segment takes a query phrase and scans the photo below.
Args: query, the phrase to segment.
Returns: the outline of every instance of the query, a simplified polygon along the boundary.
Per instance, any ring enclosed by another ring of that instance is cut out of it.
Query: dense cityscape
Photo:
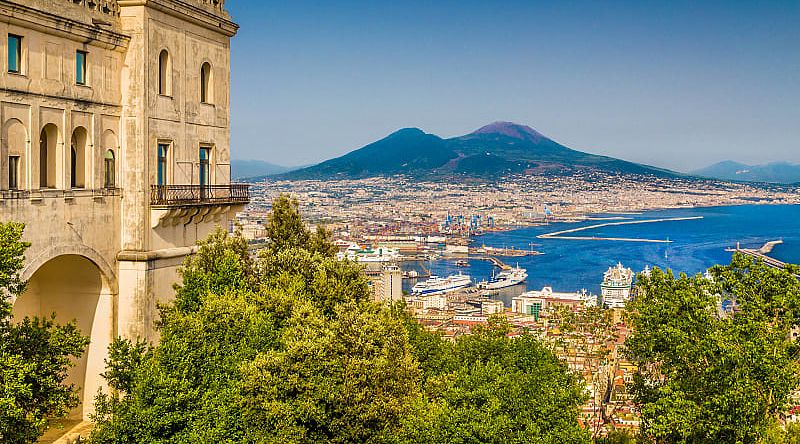
[[[303,214],[311,224],[323,224],[331,229],[340,251],[339,258],[360,262],[369,278],[375,301],[391,302],[402,301],[413,316],[428,329],[452,339],[469,333],[477,325],[486,325],[492,316],[502,316],[517,333],[532,333],[555,345],[572,370],[582,374],[590,398],[582,408],[582,422],[601,436],[613,430],[637,430],[640,420],[625,385],[631,382],[637,366],[624,358],[620,349],[629,333],[629,326],[622,318],[626,301],[635,295],[635,274],[649,270],[632,270],[620,264],[596,279],[603,284],[599,296],[574,288],[562,293],[549,287],[525,292],[524,277],[504,282],[503,276],[517,271],[504,262],[535,251],[511,251],[493,247],[471,245],[471,235],[557,221],[575,222],[610,214],[633,213],[656,209],[753,204],[798,204],[800,197],[796,188],[701,180],[592,173],[567,177],[513,176],[499,182],[473,181],[421,181],[403,177],[379,177],[359,180],[303,181],[269,181],[251,184],[254,194],[251,204],[237,217],[244,233],[256,248],[266,235],[266,217],[275,198],[284,193],[296,197]],[[460,279],[459,275],[432,278],[416,265],[435,258],[448,258],[467,266],[466,258],[486,257],[502,272],[497,284]],[[565,331],[564,310],[577,314],[577,325]],[[405,279],[415,284],[409,295],[400,283]],[[604,330],[588,312],[606,320]]]
[[[246,211],[238,216],[249,236],[258,237],[258,223],[269,209],[272,200],[281,193],[287,193],[298,198],[303,214],[313,223],[323,223],[335,231],[346,228],[353,236],[376,234],[425,234],[442,233],[447,216],[482,216],[482,229],[486,229],[490,216],[495,228],[517,227],[540,222],[547,216],[562,220],[578,220],[593,214],[635,212],[653,209],[731,205],[753,203],[800,203],[797,187],[756,185],[691,179],[661,178],[592,172],[581,175],[564,177],[530,176],[513,176],[494,182],[471,180],[433,181],[429,182],[401,177],[379,177],[355,180],[315,181],[268,181],[251,184],[253,197]]]

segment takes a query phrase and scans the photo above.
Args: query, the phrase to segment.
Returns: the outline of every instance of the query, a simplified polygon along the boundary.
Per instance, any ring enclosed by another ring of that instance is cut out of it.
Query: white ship
[[[477,284],[477,288],[484,290],[494,290],[509,287],[524,282],[528,276],[526,269],[517,267],[502,271],[494,277],[494,275],[487,281],[483,281]]]
[[[630,298],[634,274],[630,268],[624,268],[620,262],[616,267],[611,267],[604,274],[604,278],[601,286],[602,298],[604,306],[608,308],[624,308],[625,304]]]
[[[446,277],[432,276],[428,280],[416,284],[412,289],[412,295],[428,295],[445,293],[470,286],[472,283],[470,275],[459,274]]]
[[[356,244],[352,244],[345,251],[337,253],[337,260],[343,260],[347,259],[361,263],[386,262],[395,262],[401,259],[401,256],[398,250],[390,248],[380,247],[376,249],[364,249]]]

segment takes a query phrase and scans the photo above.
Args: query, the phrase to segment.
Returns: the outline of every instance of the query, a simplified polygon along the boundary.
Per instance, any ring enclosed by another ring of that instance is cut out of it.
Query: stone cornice
[[[210,30],[218,32],[229,37],[233,37],[236,33],[239,27],[237,24],[230,20],[230,17],[221,6],[221,1],[216,7],[204,1],[203,4],[208,4],[208,8],[195,5],[183,0],[117,0],[118,5],[122,8],[132,6],[143,6],[150,7],[170,15],[176,15],[182,19],[204,27]],[[209,8],[216,10],[212,13]]]
[[[37,9],[4,0],[0,0],[0,21],[35,29],[47,33],[53,33],[83,43],[91,42],[97,45],[111,49],[128,47],[130,37],[104,28],[99,25],[89,24]]]
[[[81,5],[89,10],[113,16],[119,16],[119,7],[116,0],[66,0],[67,2]]]

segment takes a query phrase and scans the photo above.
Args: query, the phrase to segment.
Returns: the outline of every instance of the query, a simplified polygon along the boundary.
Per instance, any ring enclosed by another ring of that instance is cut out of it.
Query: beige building
[[[72,415],[86,417],[99,386],[109,342],[116,336],[156,340],[153,323],[157,316],[156,303],[172,296],[177,268],[197,241],[219,225],[226,227],[249,198],[247,186],[230,184],[230,40],[238,30],[220,0],[0,0],[0,220],[26,223],[25,239],[31,242],[23,275],[29,282],[28,290],[13,303],[15,316],[56,314],[60,323],[75,319],[81,330],[92,338],[87,351],[71,372],[69,380],[81,387],[83,403]]]
[[[364,264],[364,272],[368,279],[373,298],[376,302],[385,302],[390,304],[395,302],[404,300],[402,290],[402,272],[397,265],[377,262],[369,262]]]

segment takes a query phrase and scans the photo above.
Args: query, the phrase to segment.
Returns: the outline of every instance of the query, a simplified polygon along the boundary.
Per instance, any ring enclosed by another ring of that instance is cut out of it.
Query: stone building
[[[115,336],[156,340],[153,323],[157,316],[156,303],[172,295],[178,265],[193,251],[193,245],[219,225],[226,227],[249,198],[247,186],[230,184],[230,42],[238,28],[224,8],[224,0],[0,0],[0,167],[0,220],[25,222],[25,239],[31,243],[22,277],[29,280],[28,290],[14,302],[14,316],[56,314],[60,323],[75,319],[80,329],[92,338],[89,348],[70,373],[69,380],[81,387],[82,405],[73,412],[73,417],[86,417],[99,387],[108,345]]]
[[[404,297],[402,291],[402,272],[399,266],[393,263],[373,262],[362,263],[364,267],[364,272],[368,279],[374,302],[383,302],[391,304],[398,301],[403,301]]]

